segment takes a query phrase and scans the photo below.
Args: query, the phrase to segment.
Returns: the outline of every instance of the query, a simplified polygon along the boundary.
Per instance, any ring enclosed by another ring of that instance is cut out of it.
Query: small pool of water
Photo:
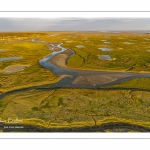
[[[129,42],[125,42],[122,44],[132,44]]]
[[[103,42],[106,44],[111,44],[111,42]]]
[[[79,48],[85,48],[85,46],[81,45],[79,45],[75,47]]]
[[[4,58],[0,58],[0,62],[5,61],[14,60],[18,60],[23,58],[21,57],[8,57]]]
[[[103,51],[112,51],[112,49],[108,48],[97,48]]]
[[[100,59],[107,60],[112,60],[111,56],[109,55],[100,55],[100,57],[99,55]]]
[[[50,35],[53,36],[57,36],[59,34],[52,34],[54,35]]]
[[[100,41],[106,42],[108,40],[102,40]]]
[[[0,49],[0,52],[4,52],[8,50],[6,49]]]
[[[150,50],[146,50],[149,52],[150,52]]]

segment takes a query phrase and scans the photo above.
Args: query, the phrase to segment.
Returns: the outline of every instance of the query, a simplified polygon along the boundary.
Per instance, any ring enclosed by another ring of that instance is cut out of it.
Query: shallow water
[[[8,49],[0,49],[0,52],[4,52]]]
[[[55,36],[59,34],[54,34],[50,36]]]
[[[150,50],[146,50],[149,52],[150,52]]]
[[[8,57],[4,58],[0,58],[0,62],[5,61],[14,60],[18,60],[23,58],[21,57]]]
[[[122,44],[132,44],[129,42],[125,42]]]
[[[112,51],[112,49],[108,48],[97,48],[103,51]]]
[[[85,48],[85,46],[81,45],[79,45],[75,47],[79,48]]]
[[[107,60],[112,60],[111,56],[107,55],[100,55],[100,57],[99,55],[100,59]]]
[[[74,79],[77,75],[77,73],[73,71],[70,71],[60,67],[53,64],[49,61],[47,60],[49,60],[54,56],[57,54],[58,54],[65,51],[66,50],[68,50],[60,45],[64,44],[63,43],[59,44],[56,46],[55,47],[62,49],[60,50],[62,51],[58,51],[54,52],[48,56],[44,58],[39,61],[40,65],[47,69],[53,71],[56,75],[60,74],[58,75],[70,75],[74,77],[72,79],[70,78],[65,79],[67,78],[65,78],[56,83],[52,84],[52,85],[56,87],[60,87],[61,85],[61,88],[64,84],[64,81],[68,83],[72,81],[71,80],[73,81]],[[51,44],[53,46],[55,45]]]
[[[103,42],[106,44],[111,44],[111,42]]]

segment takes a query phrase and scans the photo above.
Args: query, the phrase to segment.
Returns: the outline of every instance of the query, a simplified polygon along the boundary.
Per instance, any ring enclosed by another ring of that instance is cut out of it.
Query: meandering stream
[[[74,69],[67,67],[63,68],[59,66],[55,65],[49,61],[51,58],[67,50],[66,48],[62,47],[62,43],[60,44],[55,45],[50,43],[47,43],[54,47],[60,48],[62,50],[60,51],[54,52],[46,57],[40,60],[39,63],[44,68],[54,72],[57,76],[64,75],[68,75],[72,76],[72,78],[68,77],[66,77],[58,81],[57,83],[40,85],[36,86],[33,86],[25,88],[15,90],[0,94],[0,98],[6,97],[5,96],[13,94],[17,92],[21,92],[30,90],[34,89],[38,89],[52,87],[60,87],[65,88],[63,87],[70,88],[90,88],[95,89],[106,86],[110,86],[118,83],[130,80],[136,78],[150,78],[150,74],[146,74],[122,72],[109,72],[95,71],[91,71]],[[99,84],[90,85],[84,84],[72,84],[75,79],[81,75],[90,75],[97,76],[95,75],[110,76],[124,75],[127,77],[123,77],[119,79],[105,83]],[[132,89],[134,90],[142,90],[140,89]],[[68,57],[68,58],[72,56],[72,55]],[[114,89],[117,90],[119,89]],[[133,88],[129,88],[131,89]],[[111,90],[113,90],[112,88]],[[124,88],[123,90],[125,90]]]
[[[109,86],[118,83],[122,82],[136,78],[150,78],[150,74],[140,74],[136,73],[120,72],[109,72],[95,71],[91,71],[74,69],[67,67],[61,67],[52,63],[50,60],[52,58],[58,54],[60,54],[66,51],[67,49],[63,47],[62,48],[62,43],[60,44],[55,44],[47,43],[54,47],[62,49],[60,51],[54,52],[46,57],[40,60],[39,63],[44,68],[54,72],[58,77],[62,75],[69,75],[73,77],[66,77],[62,79],[56,83],[52,84],[46,84],[38,86],[33,86],[26,88],[24,88],[7,92],[0,95],[0,98],[13,94],[17,92],[21,92],[30,90],[35,89],[45,88],[54,87],[58,87],[77,88],[91,88],[95,89],[100,87],[103,86]],[[32,131],[43,132],[92,132],[96,132],[94,131],[101,132],[106,132],[106,130],[109,130],[113,132],[117,131],[117,132],[121,130],[121,131],[126,132],[132,130],[136,131],[137,132],[150,132],[150,129],[141,126],[124,123],[110,123],[99,126],[85,127],[81,128],[77,128],[63,129],[65,128],[59,129],[50,129],[36,126],[32,125],[21,125],[24,126],[24,129],[18,130],[16,131],[29,131],[34,132]],[[81,75],[87,75],[85,76],[95,75],[112,76],[125,75],[125,77],[120,78],[106,83],[100,84],[89,85],[85,84],[73,84],[73,81]],[[10,130],[12,129],[6,130],[2,130],[5,132],[14,131],[14,129]],[[112,90],[122,90],[120,89],[109,89]],[[71,54],[67,59],[72,56]],[[1,128],[3,125],[0,126]]]
[[[79,88],[98,88],[102,86],[108,86],[122,82],[136,78],[149,78],[150,76],[150,74],[133,73],[125,72],[109,72],[95,71],[74,69],[67,67],[64,68],[59,66],[55,65],[49,61],[50,59],[58,54],[59,54],[67,50],[66,48],[62,47],[62,45],[63,43],[59,44],[56,45],[52,44],[50,44],[54,47],[60,48],[62,50],[55,52],[54,52],[48,56],[44,58],[39,62],[41,66],[49,70],[54,72],[57,76],[62,75],[70,75],[74,77],[72,78],[66,77],[66,79],[62,79],[62,82],[59,82],[55,84],[52,85],[55,87],[62,87]],[[92,85],[80,84],[72,84],[72,83],[80,74],[85,75],[97,75],[112,76],[114,77],[115,76],[121,75],[126,76],[106,83]],[[64,81],[66,82],[63,82]]]

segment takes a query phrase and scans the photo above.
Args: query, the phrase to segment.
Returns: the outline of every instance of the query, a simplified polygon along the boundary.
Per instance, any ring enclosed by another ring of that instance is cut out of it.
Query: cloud
[[[150,22],[150,18],[104,18],[100,17],[102,18],[0,18],[0,30],[1,32],[6,31],[10,32],[11,31],[93,31],[112,30],[150,30],[150,25],[149,27]]]

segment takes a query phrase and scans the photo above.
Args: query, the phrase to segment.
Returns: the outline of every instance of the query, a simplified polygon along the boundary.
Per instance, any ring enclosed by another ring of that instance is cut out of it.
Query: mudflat
[[[60,67],[67,67],[66,64],[68,57],[69,57],[74,53],[69,49],[67,49],[67,50],[63,52],[56,55],[49,60],[51,63]]]

